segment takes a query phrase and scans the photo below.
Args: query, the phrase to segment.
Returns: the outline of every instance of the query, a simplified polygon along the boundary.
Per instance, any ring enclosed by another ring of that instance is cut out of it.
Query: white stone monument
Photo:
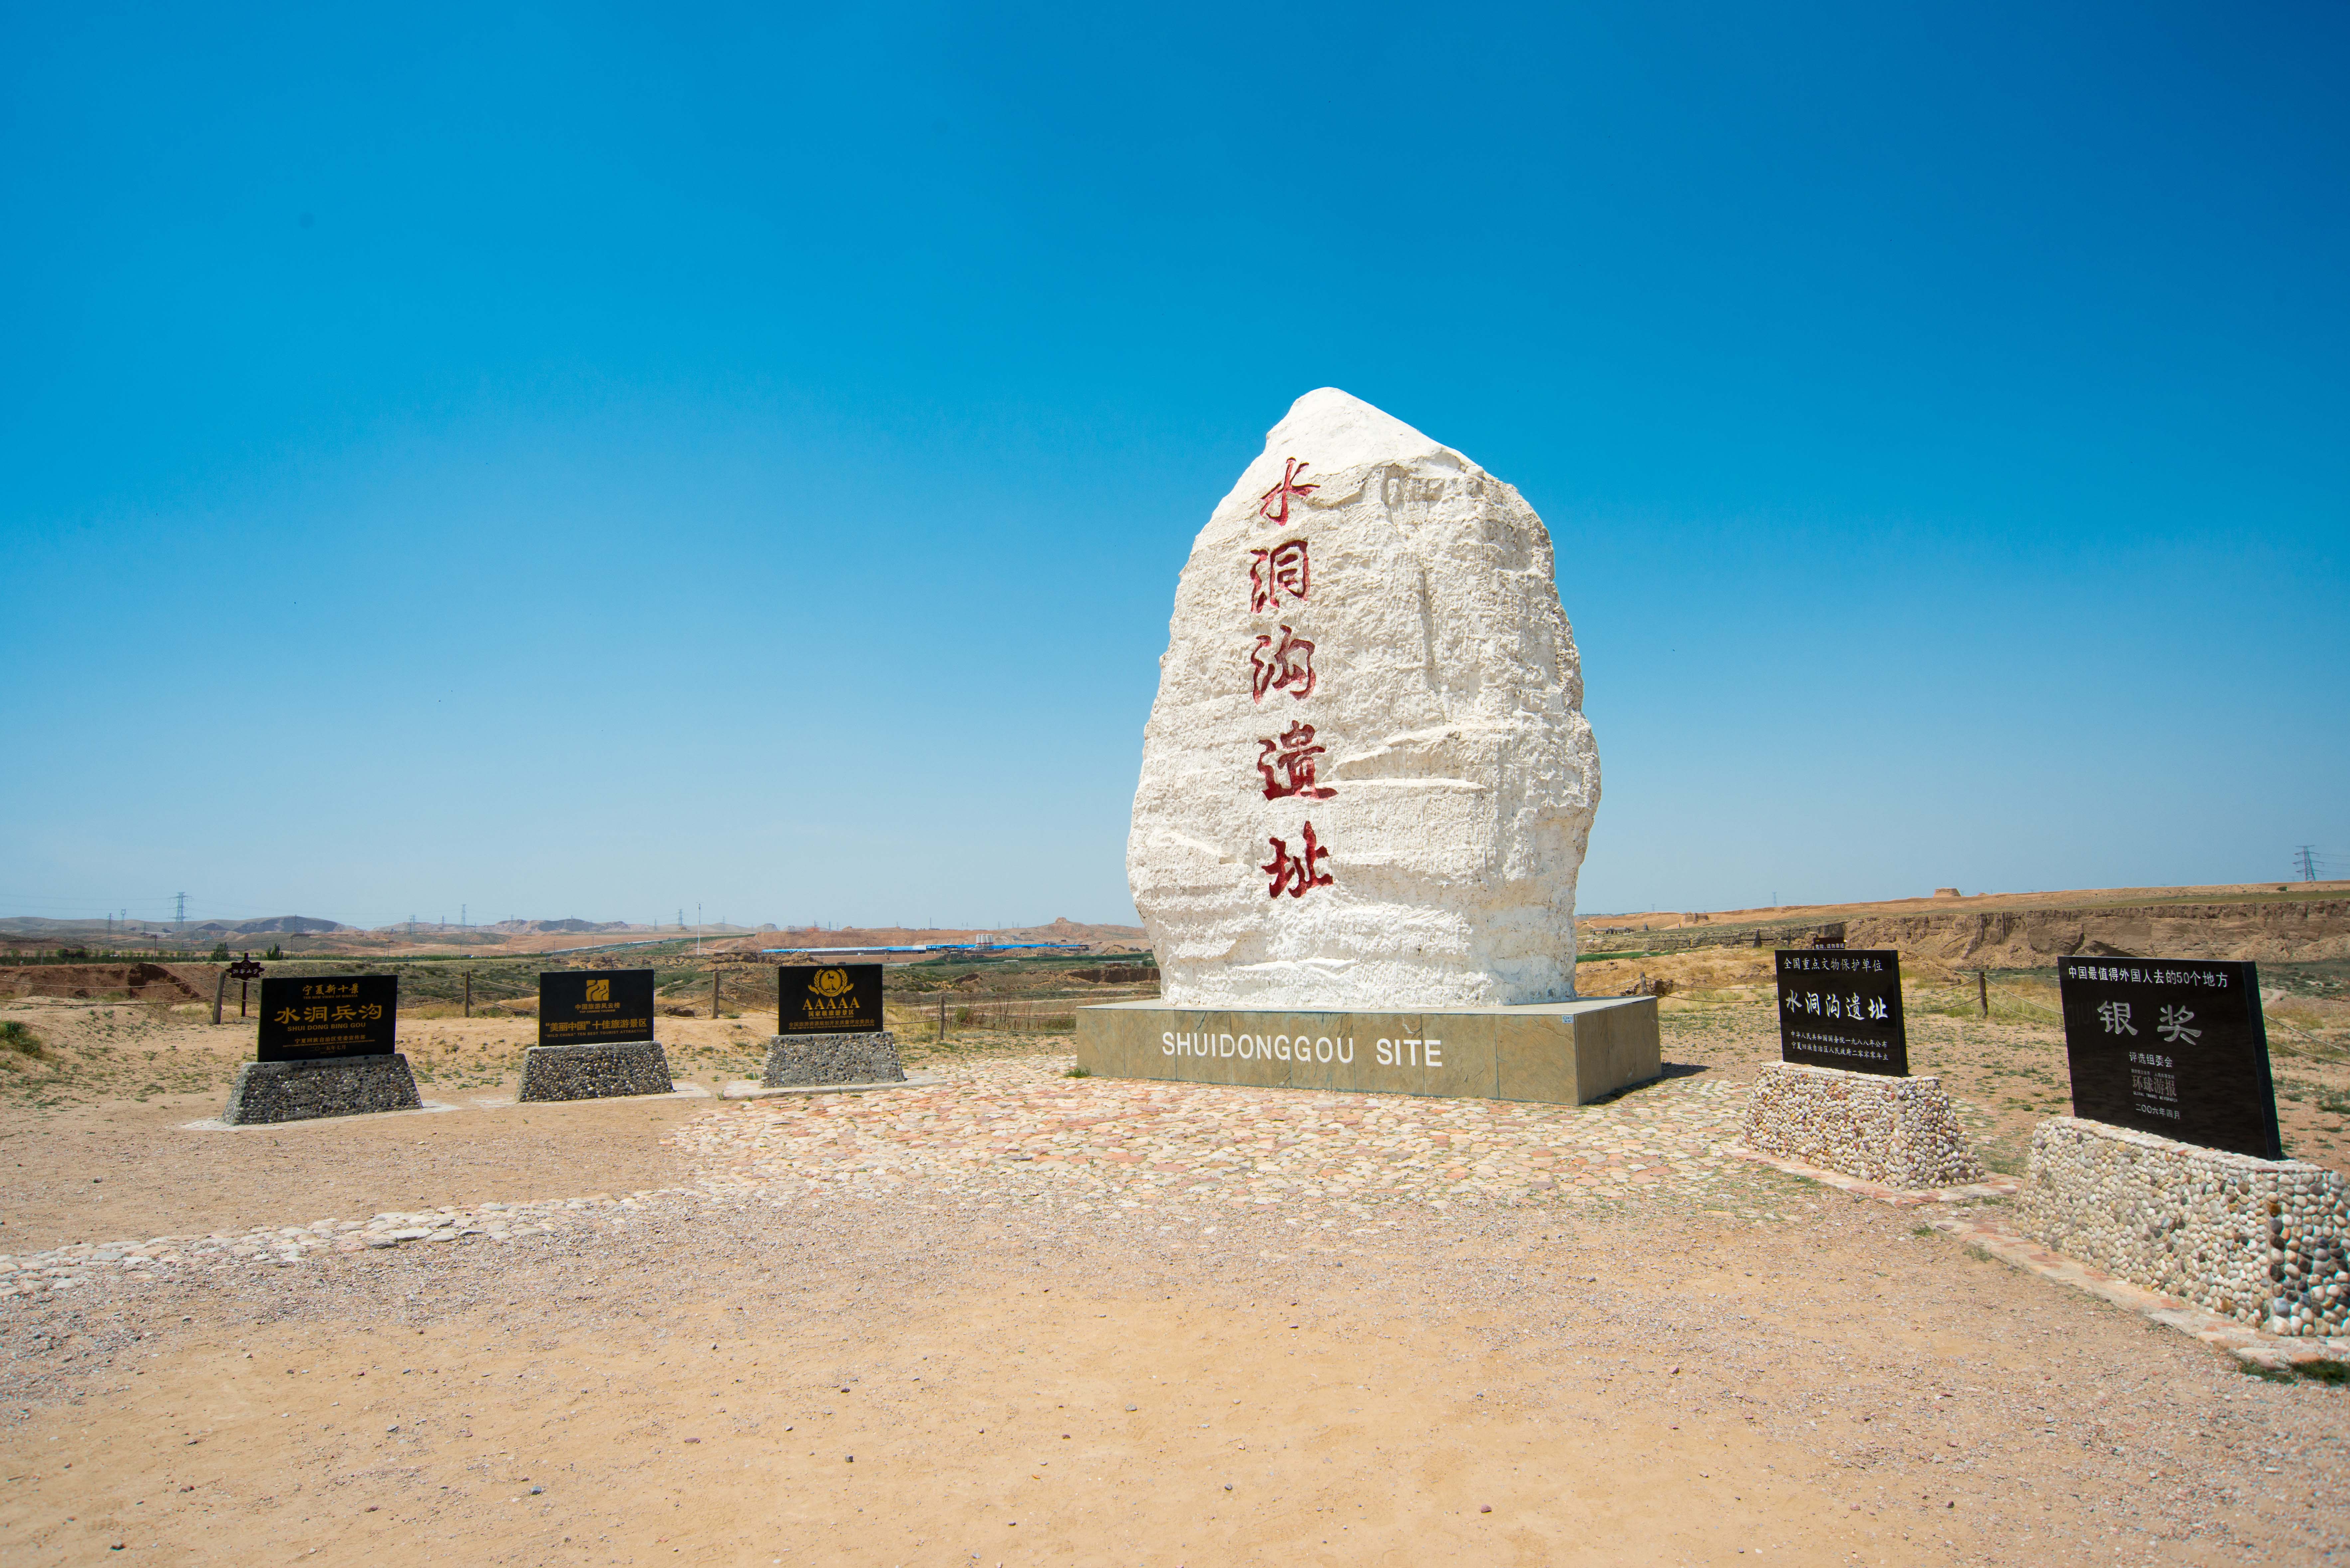
[[[1096,1023],[1097,1070],[1137,1071],[1137,1054],[1272,1065],[1172,1074],[1296,1083],[1295,1051],[1310,1050],[1317,1082],[1353,1060],[1454,1077],[1466,1036],[1440,1034],[1419,1015],[1451,1009],[1494,1021],[1534,1008],[1567,1023],[1595,1004],[1575,1002],[1575,887],[1600,792],[1596,745],[1581,710],[1580,660],[1559,600],[1548,531],[1518,493],[1462,455],[1344,392],[1326,388],[1299,398],[1199,535],[1180,580],[1158,695],[1148,725],[1128,846],[1128,878],[1162,973],[1163,1000],[1137,1009],[1232,1018],[1112,1048]],[[1633,1039],[1612,1066],[1521,1096],[1592,1098],[1596,1072],[1617,1085],[1656,1070],[1653,1002],[1648,1003],[1645,1050]],[[1421,1087],[1414,1093],[1502,1093],[1512,1075],[1496,1034],[1489,1087]],[[1292,1012],[1336,1019],[1298,1037],[1259,1016]]]
[[[1128,846],[1129,885],[1159,958],[1166,1001],[1180,1005],[1419,1008],[1564,1001],[1573,996],[1575,886],[1600,791],[1596,749],[1583,713],[1579,659],[1558,597],[1549,533],[1517,492],[1465,457],[1344,392],[1326,388],[1300,397],[1198,536],[1177,588],[1170,639],[1148,728]]]

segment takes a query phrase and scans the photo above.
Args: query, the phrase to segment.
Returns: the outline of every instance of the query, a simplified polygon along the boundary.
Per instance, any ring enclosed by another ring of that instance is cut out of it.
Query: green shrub
[[[23,1023],[12,1020],[0,1023],[0,1049],[32,1058],[41,1058],[44,1054],[43,1046],[37,1035]]]

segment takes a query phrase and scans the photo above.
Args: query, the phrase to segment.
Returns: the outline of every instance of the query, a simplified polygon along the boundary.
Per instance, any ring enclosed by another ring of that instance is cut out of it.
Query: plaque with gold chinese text
[[[262,979],[257,1060],[264,1062],[302,1060],[393,1054],[395,1050],[398,981],[396,974]]]
[[[1794,1064],[1894,1076],[1909,1075],[1897,950],[1780,950],[1775,955],[1783,1060]]]
[[[543,972],[540,976],[538,1044],[542,1046],[635,1043],[653,1039],[654,970],[570,971]]]
[[[786,1035],[833,1033],[870,1033],[883,1030],[883,965],[873,963],[783,968],[778,971],[780,985],[779,1033]]]
[[[2064,959],[2057,966],[2074,1116],[2270,1160],[2282,1158],[2255,964],[2241,961],[2105,957]]]

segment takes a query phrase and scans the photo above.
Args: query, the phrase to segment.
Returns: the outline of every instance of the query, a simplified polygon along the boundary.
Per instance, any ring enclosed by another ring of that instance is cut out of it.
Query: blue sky
[[[1000,5],[786,8],[11,8],[0,23],[0,524],[7,580],[0,913],[255,915],[665,918],[979,924],[1130,918],[1122,842],[1175,577],[1194,531],[1296,394],[1338,385],[1514,482],[1552,527],[1606,777],[1581,901],[1596,910],[2281,877],[2303,842],[2348,862],[2345,568],[2345,16],[2326,6],[1180,7],[1156,16]]]

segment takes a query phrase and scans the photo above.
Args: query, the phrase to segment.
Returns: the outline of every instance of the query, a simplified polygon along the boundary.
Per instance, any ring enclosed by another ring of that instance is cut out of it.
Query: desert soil
[[[938,1086],[819,1099],[508,1106],[527,1022],[403,1019],[403,1040],[439,1112],[205,1133],[250,1035],[163,1008],[15,1004],[48,1054],[0,1073],[0,1249],[20,1260],[57,1248],[613,1193],[498,1239],[458,1211],[398,1246],[343,1240],[287,1262],[256,1246],[170,1268],[55,1267],[88,1282],[0,1301],[0,1564],[160,1561],[810,1563],[1634,1563],[2321,1562],[2350,1546],[2349,1388],[2253,1377],[2193,1340],[1967,1250],[1904,1210],[1798,1180],[1727,1152],[1742,1085],[1774,1051],[1771,1012],[1749,978],[1690,954],[1634,967],[1679,972],[1666,1008],[1668,1076],[1605,1105],[1576,1109],[1067,1079],[1055,1041],[1003,1039],[927,1052]],[[1945,1075],[1980,1137],[2012,1158],[2063,1084],[2061,1044],[2022,991],[1987,1023],[1913,1008],[1913,1060]],[[755,1067],[753,1020],[662,1020],[680,1079],[710,1086]],[[2342,1119],[2289,1100],[2296,1153],[2320,1158]],[[2305,1072],[2337,1071],[2323,1018]],[[1625,989],[1586,964],[1586,990]]]

